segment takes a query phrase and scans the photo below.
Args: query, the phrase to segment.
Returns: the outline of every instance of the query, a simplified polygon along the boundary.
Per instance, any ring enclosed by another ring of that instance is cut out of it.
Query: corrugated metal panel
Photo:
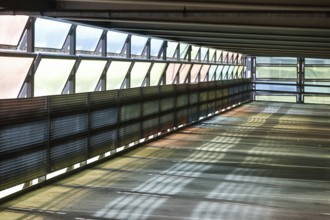
[[[81,137],[81,138],[74,140],[67,141],[63,143],[54,144],[50,149],[50,167],[51,171],[53,171],[61,169],[79,162],[83,161],[87,159],[87,137]]]
[[[0,190],[20,184],[38,177],[45,175],[46,171],[46,146],[42,149],[36,150],[32,152],[17,154],[11,157],[1,158],[0,163]]]
[[[141,88],[132,88],[130,89],[123,89],[118,91],[118,98],[121,103],[136,102],[137,102],[143,99],[142,96],[141,92]]]
[[[228,95],[228,88],[225,87],[223,90],[223,97],[227,97]]]
[[[48,124],[47,120],[37,121],[33,122],[17,124],[5,126],[0,128],[0,153],[3,154],[15,151],[24,150],[26,147],[44,143],[48,140]]]
[[[204,92],[200,92],[199,95],[199,100],[200,102],[204,102],[208,100],[208,92],[206,91],[202,91]]]
[[[197,104],[198,100],[198,92],[193,92],[189,94],[189,101],[191,105],[196,104]]]
[[[16,99],[9,99],[1,100],[0,105],[0,125],[5,126],[3,125],[16,123],[23,119],[25,123],[28,120],[35,120],[39,118],[39,119],[46,118],[48,113],[47,98],[48,97],[38,97],[38,98]]]
[[[199,117],[198,114],[198,108],[196,105],[195,107],[191,107],[189,110],[189,123],[194,122],[192,121],[197,121]]]
[[[208,92],[208,100],[211,101],[215,100],[216,96],[216,90],[212,90]]]
[[[183,95],[178,95],[176,99],[176,107],[178,108],[186,106],[189,104],[189,98],[188,94],[181,94]]]
[[[92,111],[90,114],[90,123],[91,129],[94,129],[112,125],[116,125],[114,124],[118,123],[118,109],[119,108],[113,107],[105,109]]]
[[[215,102],[209,102],[208,107],[208,111],[209,115],[210,113],[214,113],[216,110]]]
[[[188,110],[189,109],[183,109],[176,112],[176,126],[182,125],[183,124],[187,124],[189,122],[188,117],[189,119]]]
[[[154,86],[150,87],[142,87],[141,90],[142,96],[145,100],[147,99],[151,100],[149,99],[157,98],[160,94],[160,87],[158,86]]]
[[[120,145],[126,145],[135,141],[137,141],[142,138],[141,132],[141,128],[140,123],[134,123],[134,124],[123,126],[125,127],[120,128]]]
[[[89,153],[90,157],[96,156],[106,152],[114,149],[116,145],[117,141],[117,130],[115,129],[113,130],[103,131],[99,133],[95,134],[92,134],[90,137],[90,142]]]
[[[160,86],[160,92],[162,96],[166,96],[175,94],[176,89],[175,85],[169,84],[171,85],[166,85]]]
[[[145,120],[142,124],[142,135],[143,137],[147,137],[151,135],[156,134],[159,130],[159,117],[156,117],[151,119]]]
[[[143,102],[142,107],[143,116],[146,116],[159,113],[159,103],[161,103],[157,100],[155,100],[153,101]]]
[[[106,91],[90,93],[89,96],[90,108],[92,109],[96,109],[109,107],[116,106],[116,105],[118,102],[118,90],[112,90],[110,91]]]
[[[176,100],[172,97],[168,98],[165,98],[161,99],[161,105],[160,103],[161,112],[168,111],[168,110],[172,110],[174,107],[174,100]]]
[[[215,108],[216,106],[216,110],[220,110],[223,109],[223,100],[221,99],[222,100],[217,100],[215,106],[216,104]]]
[[[166,130],[174,127],[174,115],[175,117],[174,113],[167,113],[169,114],[162,115],[160,118],[160,127],[161,131],[166,131]]]
[[[136,103],[138,104],[133,104],[121,106],[121,110],[120,121],[123,122],[128,121],[134,119],[138,119],[141,115],[141,103]]]
[[[84,132],[86,132],[88,128],[88,114],[86,113],[81,113],[83,114],[78,114],[59,117],[57,118],[53,118],[51,121],[51,139],[54,139],[63,137],[67,136]]]
[[[199,117],[206,117],[208,114],[208,105],[206,102],[205,104],[201,104],[199,107]]]
[[[88,95],[87,93],[83,93],[81,94],[61,95],[55,96],[51,96],[50,99],[50,106],[52,114],[55,113],[72,113],[83,112],[87,110],[88,108]]]
[[[189,86],[189,90],[192,92],[198,92],[199,90],[199,84],[195,83],[197,84],[188,84]]]
[[[37,177],[45,175],[46,171],[54,171],[77,163],[120,146],[125,145],[161,131],[165,131],[181,124],[186,124],[193,121],[197,121],[200,116],[206,116],[217,109],[226,108],[229,103],[233,104],[250,98],[251,92],[237,95],[240,91],[251,89],[251,84],[239,85],[240,81],[227,81],[222,89],[211,88],[219,83],[205,83],[193,85],[168,85],[157,87],[128,89],[117,91],[110,91],[25,99],[13,100],[2,100],[0,104],[0,159],[0,187],[10,187]],[[229,87],[237,86],[230,89],[232,95],[229,99],[208,102],[208,96],[211,100],[228,95]],[[121,122],[119,122],[118,108],[120,106]],[[46,164],[47,158],[48,154],[50,164]],[[47,153],[47,143],[51,152]],[[196,90],[202,87],[202,91]],[[162,116],[156,117],[157,113]],[[151,114],[156,116],[150,118]],[[144,118],[140,118],[142,113]]]
[[[216,90],[216,97],[217,99],[222,97],[223,95],[223,90],[224,89],[220,88]]]
[[[189,90],[189,84],[177,84],[176,87],[176,93],[187,93]]]

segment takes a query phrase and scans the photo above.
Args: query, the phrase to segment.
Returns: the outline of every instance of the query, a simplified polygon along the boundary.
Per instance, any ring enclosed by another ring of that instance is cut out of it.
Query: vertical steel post
[[[126,58],[129,58],[127,59],[131,58],[131,35],[128,35],[127,39],[126,40],[125,46],[126,54]]]
[[[297,93],[298,91],[297,99],[297,103],[304,103],[304,75],[305,58],[297,58],[298,63],[297,67]]]
[[[70,41],[69,46],[70,44],[69,49],[70,47],[69,54],[72,55],[76,55],[76,31],[77,25],[72,25],[70,30],[69,33],[69,43]]]

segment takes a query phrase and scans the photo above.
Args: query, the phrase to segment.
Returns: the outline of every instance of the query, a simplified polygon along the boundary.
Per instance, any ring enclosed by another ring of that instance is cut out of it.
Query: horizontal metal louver
[[[227,97],[229,93],[228,92],[228,88],[224,88],[223,91],[223,97]]]
[[[208,92],[206,91],[204,91],[200,93],[199,96],[199,100],[200,102],[204,102],[208,100]]]
[[[4,154],[7,152],[19,151],[17,150],[23,149],[23,150],[27,147],[35,145],[45,143],[48,139],[48,124],[47,120],[41,120],[43,121],[38,121],[19,124],[15,124],[3,127],[0,128],[0,154]]]
[[[222,99],[217,101],[216,102],[216,108],[217,110],[221,110],[223,107],[223,100]]]
[[[173,113],[167,113],[169,114],[162,115],[160,118],[160,126],[161,131],[166,131],[166,130],[174,127],[174,118],[175,114]]]
[[[90,124],[92,129],[94,129],[112,125],[116,125],[114,124],[118,123],[118,108],[116,107],[113,107],[105,109],[92,111],[90,114]]]
[[[177,84],[176,87],[176,92],[179,93],[187,93],[189,90],[189,84]]]
[[[195,83],[197,84],[189,84],[189,91],[192,92],[198,92],[199,90],[199,84]]]
[[[208,104],[204,103],[206,104],[201,104],[199,107],[199,116],[202,117],[206,117],[208,114]]]
[[[65,95],[51,96],[50,99],[50,108],[52,113],[66,113],[71,112],[75,113],[85,111],[88,109],[88,93],[83,93],[81,94],[75,94]]]
[[[212,90],[208,92],[208,100],[211,101],[215,100],[216,98],[216,91],[214,90]]]
[[[89,96],[89,100],[90,108],[93,109],[105,108],[110,106],[116,106],[118,102],[118,90],[113,90],[109,91],[106,91],[90,93]]]
[[[171,84],[172,85],[164,85],[160,87],[160,92],[162,96],[167,96],[171,95],[171,96],[175,93],[176,89],[175,85]]]
[[[64,143],[59,143],[52,146],[51,145],[50,152],[50,167],[51,171],[53,171],[61,169],[87,159],[87,140],[89,140],[85,137],[86,138],[82,138],[75,140],[71,140]]]
[[[149,119],[144,121],[142,124],[142,135],[143,137],[147,137],[151,135],[156,134],[159,130],[159,117],[157,117],[155,118]]]
[[[26,120],[39,120],[47,117],[48,111],[47,101],[47,97],[37,97],[39,98],[34,98],[20,99],[19,101],[16,99],[9,99],[1,100],[0,105],[0,125],[3,126],[7,124],[12,124],[20,121],[23,120],[26,122]]]
[[[118,90],[118,98],[120,102],[136,102],[140,100],[142,100],[141,92],[141,88],[133,88],[129,89],[126,89]]]
[[[141,115],[141,105],[142,104],[139,103],[135,104],[125,105],[121,106],[121,110],[120,121],[123,122],[135,119],[138,119]]]
[[[216,90],[216,97],[217,99],[223,97],[223,90],[224,89],[220,88]]]
[[[187,124],[188,122],[188,109],[183,109],[178,111],[177,110],[176,117],[176,126],[182,125],[183,124]]]
[[[95,134],[91,135],[90,140],[90,145],[89,152],[91,157],[101,154],[114,149],[117,142],[117,130],[110,130],[108,131],[103,131],[100,133]]]
[[[190,123],[198,120],[199,116],[198,118],[198,108],[197,106],[195,107],[191,107],[189,110],[189,120],[188,122]]]
[[[208,107],[208,114],[213,113],[216,111],[216,107],[215,102],[209,102]]]
[[[197,104],[198,102],[198,92],[193,92],[189,94],[189,100],[190,104]]]
[[[178,108],[183,107],[188,105],[189,101],[188,94],[181,94],[183,95],[179,95],[176,100],[176,107]]]
[[[223,109],[225,109],[229,107],[229,98],[224,98],[223,101],[223,106],[222,104]]]
[[[38,177],[45,175],[46,171],[46,148],[38,150],[32,152],[21,154],[16,154],[15,157],[4,158],[0,160],[0,190],[23,183]]]
[[[123,126],[125,127],[120,128],[120,133],[121,145],[125,145],[131,143],[135,141],[137,141],[142,138],[141,133],[141,128],[140,123],[134,123],[134,124]]]
[[[51,120],[51,138],[54,139],[80,133],[85,132],[87,131],[88,119],[88,114],[86,113],[81,113],[83,114],[78,114],[59,117]]]
[[[141,87],[142,97],[145,99],[150,99],[148,100],[155,98],[157,98],[160,94],[160,87],[158,86],[152,86],[150,87]]]
[[[164,111],[172,110],[174,107],[174,101],[175,99],[171,97],[172,98],[165,98],[161,99],[160,104],[161,112],[166,112]]]
[[[210,113],[250,99],[252,86],[249,80],[244,82],[240,80],[232,81],[227,80],[220,83],[206,82],[195,84],[169,85],[98,92],[22,99],[1,100],[0,105],[0,189],[7,188],[33,179],[54,171],[70,166],[119,147],[136,141],[162,131],[165,132],[174,127],[196,121],[202,116],[206,117]]]
[[[148,116],[150,115],[159,113],[159,102],[158,100],[154,100],[154,101],[143,102],[142,107],[143,116]]]

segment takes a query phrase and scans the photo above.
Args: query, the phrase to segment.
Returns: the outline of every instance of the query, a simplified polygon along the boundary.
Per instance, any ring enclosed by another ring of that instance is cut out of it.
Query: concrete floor
[[[330,106],[320,105],[306,105],[277,103],[255,102],[240,107],[192,127],[183,130],[158,141],[150,143],[119,158],[101,164],[53,184],[31,192],[2,205],[0,213],[0,220],[13,219],[30,220],[39,219],[201,219],[231,219],[235,220],[262,219],[296,220],[309,219],[330,219]]]

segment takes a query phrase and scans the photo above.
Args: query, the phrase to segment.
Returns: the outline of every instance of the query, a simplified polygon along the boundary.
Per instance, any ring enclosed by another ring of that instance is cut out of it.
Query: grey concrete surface
[[[105,162],[55,183],[29,193],[1,205],[0,220],[15,219],[78,219],[182,219],[200,219],[204,220],[213,219],[244,220],[267,219],[289,220],[316,219],[330,219],[330,106],[322,105],[308,105],[281,103],[254,102],[245,105],[183,130],[159,140],[145,145],[121,157]]]

